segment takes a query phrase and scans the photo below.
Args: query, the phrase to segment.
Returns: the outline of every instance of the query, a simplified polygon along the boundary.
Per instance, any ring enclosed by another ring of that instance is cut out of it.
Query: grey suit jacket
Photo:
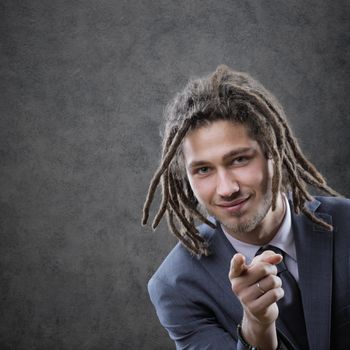
[[[230,260],[236,252],[220,229],[212,229],[203,224],[200,228],[200,233],[209,240],[212,254],[199,259],[193,256],[180,244],[176,245],[148,283],[149,293],[160,321],[176,344],[177,349],[205,349],[216,350],[239,349],[241,344],[237,343],[236,328],[242,317],[242,308],[238,300],[232,292],[228,278]],[[325,197],[319,197],[309,204],[309,209],[321,218],[333,225],[334,229],[330,232],[315,224],[303,215],[297,215],[292,212],[292,228],[295,239],[299,276],[299,284],[301,291],[310,349],[318,350],[341,349],[350,349],[350,200]],[[296,342],[281,321],[277,319],[277,331],[288,349],[298,349]]]

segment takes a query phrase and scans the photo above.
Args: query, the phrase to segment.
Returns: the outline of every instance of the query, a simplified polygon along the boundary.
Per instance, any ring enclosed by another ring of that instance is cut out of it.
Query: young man
[[[337,195],[326,183],[323,177],[303,155],[287,123],[283,110],[274,97],[262,86],[248,75],[220,66],[211,76],[190,82],[185,88],[169,105],[165,113],[166,119],[161,163],[152,180],[144,208],[143,224],[147,223],[151,203],[158,184],[162,184],[162,202],[152,225],[154,229],[166,212],[170,230],[177,236],[180,242],[167,257],[149,282],[149,292],[160,321],[176,344],[177,349],[332,349],[350,349],[350,284],[350,241],[346,223],[350,207],[350,200],[328,197],[312,198],[306,187],[310,185],[331,195]],[[204,222],[196,228],[195,220]]]

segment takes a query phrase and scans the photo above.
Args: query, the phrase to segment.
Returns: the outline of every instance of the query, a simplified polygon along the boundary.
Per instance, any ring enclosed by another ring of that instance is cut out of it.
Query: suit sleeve
[[[229,332],[220,325],[215,317],[208,307],[199,302],[194,302],[193,298],[170,286],[160,279],[153,277],[148,284],[148,289],[152,303],[154,304],[158,318],[163,326],[168,332],[171,339],[175,342],[177,350],[243,350],[247,349],[236,337],[237,332],[236,325],[232,323],[232,333]],[[277,350],[296,350],[283,335],[279,333],[279,346]]]
[[[212,313],[203,304],[199,303],[193,302],[193,296],[189,296],[184,295],[179,291],[168,285],[163,281],[153,277],[149,282],[148,287],[151,300],[155,307],[159,319],[164,328],[168,331],[170,338],[175,341],[176,349],[197,350],[219,350],[244,349],[244,347],[237,347],[237,340],[228,332],[220,326]],[[234,335],[236,326],[232,325]]]

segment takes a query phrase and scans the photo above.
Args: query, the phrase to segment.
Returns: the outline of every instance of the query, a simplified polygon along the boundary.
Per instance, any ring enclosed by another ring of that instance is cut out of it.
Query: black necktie
[[[306,328],[300,290],[298,284],[292,274],[288,271],[283,258],[282,262],[277,265],[278,275],[282,281],[282,287],[285,293],[283,298],[277,302],[279,309],[279,319],[281,319],[288,329],[302,350],[306,350],[309,349],[308,345]],[[264,251],[271,250],[278,254],[282,255],[284,259],[284,253],[280,248],[269,245],[259,249],[256,255],[260,255]]]

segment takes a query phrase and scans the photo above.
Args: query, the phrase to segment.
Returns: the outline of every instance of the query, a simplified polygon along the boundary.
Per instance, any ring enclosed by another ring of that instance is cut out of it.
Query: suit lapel
[[[218,228],[212,231],[210,237],[205,237],[209,239],[210,247],[211,251],[211,255],[201,260],[204,267],[215,282],[216,284],[220,286],[223,292],[221,298],[226,299],[227,310],[228,312],[236,323],[236,324],[240,323],[243,315],[242,306],[231,289],[231,285],[228,277],[231,260],[236,251],[227,239],[222,231],[220,224],[218,224]]]
[[[294,235],[297,255],[297,259],[299,274],[299,284],[301,292],[306,324],[310,349],[329,349],[331,313],[332,289],[333,244],[333,232],[328,231],[310,221],[302,215],[292,214],[292,228]],[[320,218],[331,224],[331,216],[324,214],[315,214]],[[311,203],[310,208],[312,211],[316,210],[320,203],[316,201]]]

